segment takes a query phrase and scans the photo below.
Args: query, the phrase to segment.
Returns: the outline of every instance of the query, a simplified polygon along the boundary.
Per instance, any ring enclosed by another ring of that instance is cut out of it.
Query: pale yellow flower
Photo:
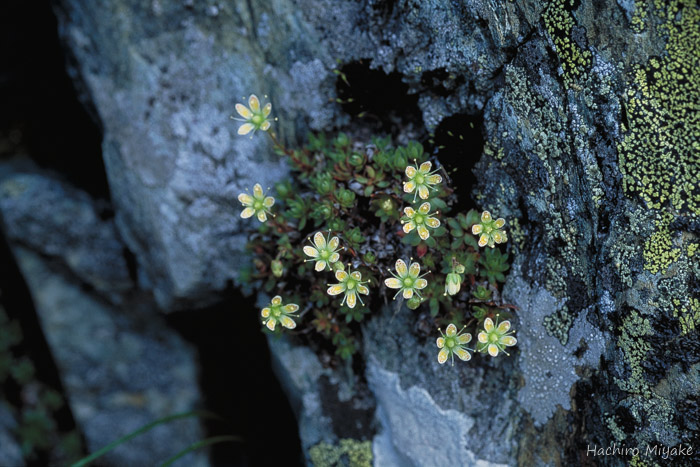
[[[369,289],[364,284],[370,281],[362,281],[362,276],[359,271],[347,272],[339,269],[335,274],[336,279],[340,282],[337,284],[328,284],[329,286],[327,293],[332,296],[338,295],[344,292],[344,297],[341,306],[347,301],[347,306],[350,308],[354,308],[358,299],[364,306],[364,304],[358,294],[369,295]]]
[[[430,213],[431,207],[430,202],[424,202],[418,209],[417,211],[410,207],[403,208],[405,216],[401,221],[403,225],[403,231],[406,233],[410,233],[413,229],[417,229],[418,235],[423,240],[429,239],[430,235],[428,228],[434,229],[440,227],[440,221],[435,217],[430,217],[438,212]]]
[[[312,259],[304,261],[315,261],[315,271],[322,271],[327,267],[331,270],[333,270],[332,265],[338,261],[340,257],[337,251],[341,249],[339,245],[339,239],[337,236],[327,239],[321,232],[317,232],[313,238],[313,246],[308,245],[303,247],[304,253]]]
[[[477,244],[481,247],[488,246],[494,249],[495,243],[504,243],[508,241],[506,231],[501,230],[505,225],[505,220],[501,218],[494,220],[488,211],[484,211],[481,216],[481,222],[473,225],[472,228],[472,234],[480,236]]]
[[[399,289],[394,298],[401,292],[404,299],[411,299],[415,293],[417,296],[422,298],[419,291],[425,288],[428,284],[427,280],[423,279],[420,273],[420,265],[414,261],[408,268],[404,261],[400,259],[395,262],[396,273],[389,271],[394,277],[385,280],[385,285],[390,288],[395,289]]]
[[[296,317],[295,313],[299,310],[299,306],[295,304],[291,304],[283,305],[281,296],[276,296],[272,298],[270,305],[262,309],[261,314],[265,326],[272,331],[274,331],[277,323],[279,322],[282,326],[289,329],[293,329],[296,327],[296,323],[291,317]]]
[[[275,202],[274,198],[270,196],[266,197],[260,184],[255,184],[253,191],[253,195],[246,193],[239,194],[238,199],[245,208],[240,215],[243,218],[248,218],[255,215],[260,222],[265,222],[267,219],[267,214],[271,214],[270,209],[274,204]]]
[[[422,199],[427,199],[429,196],[429,189],[437,190],[434,186],[442,181],[442,177],[434,172],[429,172],[433,164],[429,161],[421,163],[420,167],[410,165],[406,167],[405,172],[410,181],[404,182],[403,190],[407,193],[415,192],[414,197],[414,203],[417,195]]]
[[[441,336],[436,339],[437,347],[441,349],[438,355],[438,362],[443,365],[450,357],[452,361],[452,365],[454,365],[454,355],[456,354],[461,360],[466,361],[471,360],[471,355],[464,346],[471,341],[472,337],[470,333],[464,333],[464,328],[458,333],[455,324],[449,324],[444,335],[441,329],[439,329]]]
[[[510,329],[511,325],[510,321],[504,321],[495,326],[491,318],[486,318],[484,322],[484,331],[481,331],[478,335],[479,346],[478,350],[482,351],[486,350],[492,357],[496,357],[501,352],[508,354],[505,350],[505,347],[515,346],[517,342],[516,338],[510,335],[515,331]]]
[[[271,112],[271,103],[267,103],[262,109],[257,95],[251,94],[248,100],[248,107],[239,103],[235,105],[235,109],[242,119],[232,117],[233,119],[246,122],[239,127],[238,132],[239,135],[245,135],[253,131],[258,130],[267,131],[271,125],[269,118],[268,118]]]

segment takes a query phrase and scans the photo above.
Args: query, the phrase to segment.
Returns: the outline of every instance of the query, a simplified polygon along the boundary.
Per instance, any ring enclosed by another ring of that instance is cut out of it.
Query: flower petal
[[[500,343],[507,346],[513,346],[517,344],[517,340],[515,337],[511,336],[504,336],[499,339]]]
[[[417,227],[417,231],[419,236],[422,240],[426,240],[428,239],[430,235],[428,230],[427,229],[424,225],[420,225]]]
[[[483,211],[481,218],[482,223],[486,223],[491,221],[492,218],[491,215],[488,211]]]
[[[410,207],[406,207],[405,209],[404,207],[404,214],[409,218],[413,218],[415,214],[415,210],[414,209]]]
[[[489,237],[486,234],[482,234],[479,239],[478,244],[480,247],[484,247],[488,242]]]
[[[326,239],[322,233],[321,232],[317,232],[313,237],[313,241],[316,246],[319,250],[325,249],[326,245]]]
[[[488,337],[486,333],[484,332],[480,332],[477,337],[478,341],[481,343],[485,343],[488,341]]]
[[[330,263],[334,263],[338,261],[340,256],[339,257],[339,253],[336,252],[332,254],[328,261]]]
[[[358,271],[353,271],[350,275],[352,278],[358,281],[361,281],[362,277],[361,273]]]
[[[257,217],[260,222],[266,222],[267,218],[266,213],[263,211],[258,211],[257,213]]]
[[[238,103],[234,106],[239,115],[245,119],[251,119],[253,116],[252,112],[245,106],[242,104]]]
[[[271,208],[275,203],[275,199],[272,197],[269,196],[264,199],[263,204],[266,208]]]
[[[412,178],[416,176],[417,171],[416,167],[412,166],[413,165],[408,165],[405,170],[405,173],[407,177]]]
[[[248,102],[250,110],[254,113],[259,113],[260,111],[260,105],[259,100],[255,94],[251,94]]]
[[[411,299],[413,296],[414,292],[412,288],[408,288],[410,289],[404,289],[403,292],[403,298],[407,300]]]
[[[414,229],[416,225],[415,222],[411,221],[403,225],[403,230],[405,233],[409,233]]]
[[[420,274],[420,265],[416,262],[413,263],[412,262],[408,271],[409,275],[414,278],[418,277]]]
[[[501,232],[497,231],[493,231],[492,234],[493,240],[497,243],[502,243],[502,236]]]
[[[268,327],[268,328],[270,331],[274,331],[275,330],[276,320],[277,319],[271,318],[264,324]]]
[[[253,194],[254,198],[258,199],[262,199],[264,195],[262,187],[259,183],[256,183],[253,188]]]
[[[474,224],[472,227],[472,234],[477,235],[481,234],[481,233],[483,230],[483,226],[480,224]]]
[[[335,276],[338,281],[343,282],[347,279],[348,275],[348,273],[343,270],[338,270],[337,272],[336,270]]]
[[[296,325],[295,321],[289,317],[284,315],[279,318],[280,324],[286,328],[291,329],[295,329]]]
[[[357,298],[355,291],[349,291],[346,295],[347,301],[347,305],[349,308],[353,308],[356,306]]]
[[[498,355],[499,351],[498,347],[494,344],[489,344],[487,348],[488,350],[489,355],[493,356],[491,357],[495,357]]]
[[[392,277],[392,278],[385,279],[384,284],[388,287],[394,289],[398,289],[402,288],[402,285],[400,280]]]
[[[252,205],[253,201],[253,197],[250,195],[246,193],[242,193],[238,195],[238,200],[245,206],[247,206]]]
[[[272,106],[271,103],[268,103],[264,106],[263,111],[263,115],[264,117],[268,117],[270,115]]]
[[[326,268],[326,261],[322,260],[318,260],[315,264],[315,271],[319,272],[322,271]]]
[[[344,292],[345,288],[343,284],[337,284],[332,286],[327,289],[327,293],[332,296],[338,295]]]
[[[510,321],[506,320],[507,321],[504,321],[498,325],[497,330],[499,334],[503,334],[507,333],[511,326],[511,325]]]
[[[424,185],[419,185],[418,188],[419,197],[422,199],[427,199],[429,196],[429,192],[428,188]]]
[[[439,364],[443,364],[446,362],[449,355],[449,353],[447,349],[446,348],[442,348],[439,353],[437,359],[438,357],[438,360]]]
[[[296,312],[299,308],[300,307],[296,304],[288,304],[284,306],[284,311],[288,313],[292,313]]]
[[[267,131],[270,127],[271,125],[269,121],[265,120],[260,126],[260,129],[263,131]]]
[[[331,250],[335,250],[338,249],[339,243],[339,239],[337,236],[333,236],[328,243],[328,245]]]
[[[433,228],[437,228],[441,225],[440,220],[434,217],[430,217],[426,219],[426,223],[429,227]]]
[[[306,255],[312,258],[315,258],[319,256],[319,253],[317,249],[311,246],[308,245],[303,247],[303,250]]]
[[[419,168],[418,171],[424,174],[426,174],[431,171],[430,170],[432,166],[432,163],[429,161],[422,163]]]
[[[469,361],[471,358],[471,354],[467,351],[464,349],[460,347],[459,347],[454,350],[454,353],[463,361]]]
[[[261,316],[264,318],[268,318],[270,315],[271,311],[272,310],[268,307],[261,309]]]
[[[238,129],[237,133],[240,135],[246,135],[252,131],[253,131],[255,127],[252,123],[243,123]]]
[[[247,207],[241,212],[240,217],[245,218],[249,218],[255,214],[255,210],[251,207]]]
[[[278,296],[273,297],[271,301],[272,305],[279,305],[282,303],[282,299],[281,296],[277,295]]]
[[[457,334],[457,330],[456,326],[452,323],[450,324],[449,324],[446,330],[446,336],[451,337],[455,336]]]
[[[472,339],[472,335],[469,333],[464,333],[466,334],[462,334],[457,337],[457,341],[461,344],[465,344],[469,343]]]
[[[408,182],[404,182],[403,187],[404,192],[409,193],[413,191],[416,187],[416,185],[415,181],[412,180]]]
[[[408,273],[408,269],[406,264],[402,259],[398,259],[395,264],[395,268],[397,272],[399,277],[403,278]]]
[[[432,185],[441,183],[442,181],[442,177],[443,176],[435,174],[437,175],[432,175],[427,177],[426,179],[427,183]]]
[[[418,212],[425,215],[429,213],[431,208],[431,206],[429,202],[425,202],[419,207]]]
[[[358,293],[366,295],[369,295],[369,290],[366,286],[362,285],[358,285],[357,289]]]
[[[495,222],[495,227],[499,229],[503,227],[505,224],[505,219],[501,218],[498,218]]]
[[[445,339],[442,337],[438,337],[436,341],[437,347],[439,348],[443,348],[445,344]]]
[[[490,332],[493,330],[494,326],[494,324],[491,318],[487,317],[484,322],[484,328],[486,332]]]
[[[420,278],[416,280],[414,284],[414,288],[421,290],[426,287],[428,283],[426,279]]]

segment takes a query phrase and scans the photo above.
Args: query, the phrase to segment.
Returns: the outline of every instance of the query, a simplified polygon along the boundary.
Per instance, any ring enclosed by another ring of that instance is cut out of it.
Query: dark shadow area
[[[212,466],[265,466],[280,465],[289,466],[302,465],[301,445],[296,420],[287,399],[271,369],[269,352],[265,336],[261,331],[259,313],[252,299],[232,291],[228,299],[218,305],[205,309],[174,313],[168,316],[168,322],[198,349],[200,364],[200,383],[204,396],[206,409],[222,417],[225,421],[207,421],[205,425],[209,436],[233,434],[244,438],[244,443],[229,443],[215,445],[211,451]]]
[[[71,80],[66,71],[66,63],[59,39],[57,22],[49,1],[4,0],[0,5],[0,100],[2,107],[0,114],[0,144],[0,157],[7,157],[20,148],[42,167],[52,169],[62,174],[72,183],[88,192],[95,197],[108,200],[110,196],[101,151],[101,130],[88,114],[78,99]]]
[[[10,347],[14,360],[10,362],[10,373],[13,377],[0,378],[0,401],[4,400],[19,412],[36,418],[20,427],[25,434],[30,426],[37,430],[47,429],[36,433],[47,433],[52,438],[46,448],[40,447],[32,450],[33,457],[26,459],[29,465],[38,467],[54,464],[57,459],[52,459],[52,450],[58,440],[53,438],[76,430],[76,425],[67,401],[56,364],[44,336],[29,290],[17,265],[4,236],[0,228],[0,301],[9,321],[0,331],[0,339],[6,339],[8,330],[13,322],[18,324],[21,332],[21,341]],[[37,394],[45,389],[52,390],[60,394],[64,400],[59,408],[47,411],[50,418],[39,416],[36,407],[42,405],[37,399]],[[30,361],[34,370],[29,382],[22,384],[18,383],[17,362]]]
[[[456,212],[464,212],[475,207],[472,197],[472,190],[476,186],[477,178],[473,171],[474,167],[481,157],[483,150],[484,142],[482,128],[482,117],[464,114],[457,114],[444,119],[436,129],[433,137],[435,152],[441,164],[445,166],[449,175],[454,180],[452,184],[458,197],[458,202],[454,208]]]
[[[362,119],[362,125],[372,130],[376,133],[383,133],[395,136],[404,128],[410,125],[423,127],[421,113],[418,107],[418,94],[409,94],[408,85],[402,81],[402,76],[399,72],[386,73],[381,70],[370,68],[370,61],[361,60],[342,66],[336,84],[336,89],[343,110],[354,118]]]

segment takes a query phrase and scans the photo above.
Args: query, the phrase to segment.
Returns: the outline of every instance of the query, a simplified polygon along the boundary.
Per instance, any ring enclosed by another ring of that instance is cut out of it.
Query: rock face
[[[518,307],[518,351],[511,359],[481,359],[453,369],[436,366],[433,344],[413,340],[408,322],[391,323],[393,339],[382,337],[386,319],[381,311],[365,328],[365,376],[378,408],[374,457],[396,463],[432,465],[426,451],[445,461],[540,464],[664,462],[646,448],[687,444],[698,437],[699,346],[697,329],[700,322],[698,240],[700,205],[697,104],[700,90],[699,11],[693,2],[522,0],[502,2],[299,0],[192,2],[117,0],[96,7],[88,0],[58,1],[62,36],[76,61],[75,76],[105,130],[104,153],[120,233],[137,258],[140,286],[152,290],[165,309],[212,301],[229,280],[235,280],[245,238],[235,195],[257,182],[267,186],[286,173],[262,135],[238,139],[229,118],[235,102],[252,92],[271,96],[278,135],[291,144],[303,138],[305,131],[343,127],[360,132],[367,121],[350,118],[335,101],[341,84],[333,70],[351,65],[396,73],[415,103],[418,121],[397,120],[407,134],[434,130],[447,119],[467,115],[482,121],[484,146],[474,172],[478,181],[474,193],[481,206],[509,219],[513,264],[503,297]],[[607,447],[614,442],[641,450],[639,456],[587,458],[588,446]],[[291,382],[322,377],[323,371],[312,364],[280,369]],[[301,397],[300,421],[318,415]],[[377,119],[389,119],[396,108],[371,108]],[[674,459],[680,463],[699,461],[695,454]],[[319,431],[308,434],[307,446],[319,441]],[[325,412],[317,418],[332,424],[334,418]]]
[[[195,353],[184,341],[166,326],[150,296],[135,291],[129,276],[121,242],[111,221],[99,219],[96,207],[88,195],[52,177],[33,171],[25,171],[3,165],[0,169],[0,214],[16,259],[29,288],[45,335],[57,364],[72,412],[87,441],[87,448],[92,452],[158,418],[194,409],[200,402]],[[110,452],[101,461],[111,465],[151,465],[164,461],[186,446],[204,437],[196,419],[187,419],[159,426]],[[180,461],[180,465],[207,465],[206,454],[198,453]],[[4,455],[11,455],[13,451],[3,449]],[[17,465],[11,462],[2,465]]]

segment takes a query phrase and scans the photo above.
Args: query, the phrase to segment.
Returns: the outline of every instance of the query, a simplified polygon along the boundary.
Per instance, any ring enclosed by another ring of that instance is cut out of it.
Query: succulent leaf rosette
[[[265,326],[272,331],[274,331],[278,322],[284,327],[290,329],[294,329],[296,326],[296,322],[291,318],[296,317],[295,313],[298,311],[299,307],[297,304],[291,304],[283,305],[281,296],[276,296],[272,298],[270,305],[262,309],[261,314]]]
[[[464,345],[468,344],[472,340],[472,335],[469,333],[465,333],[463,328],[458,334],[457,327],[453,324],[449,324],[444,335],[441,329],[439,329],[441,336],[436,339],[437,346],[440,350],[438,354],[438,362],[443,365],[450,357],[452,361],[452,365],[454,365],[454,357],[455,353],[462,361],[467,361],[471,359],[471,355],[468,350]]]

